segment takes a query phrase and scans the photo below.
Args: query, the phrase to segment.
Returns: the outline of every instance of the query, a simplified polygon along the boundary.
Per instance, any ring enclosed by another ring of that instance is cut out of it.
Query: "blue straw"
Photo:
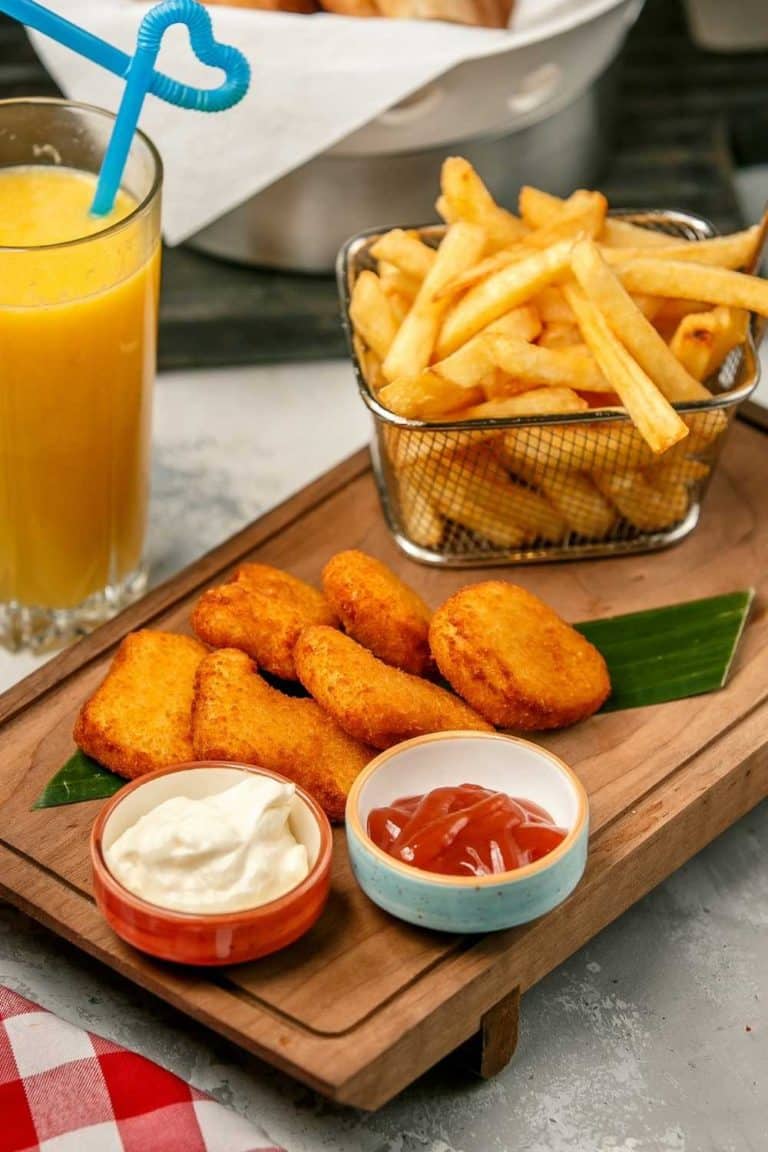
[[[132,57],[109,43],[31,0],[0,0],[0,11],[35,29],[126,80],[126,87],[102,166],[91,211],[97,215],[106,215],[112,210],[147,91],[177,106],[204,112],[223,111],[239,102],[247,92],[250,81],[250,67],[242,52],[215,41],[209,12],[194,0],[164,0],[145,15],[139,27],[136,51]],[[201,62],[224,71],[226,80],[216,89],[202,89],[178,82],[154,68],[163,35],[167,27],[178,23],[187,24],[192,50]]]

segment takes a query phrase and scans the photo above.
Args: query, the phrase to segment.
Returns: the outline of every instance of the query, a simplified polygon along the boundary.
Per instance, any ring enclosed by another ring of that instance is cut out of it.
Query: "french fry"
[[[577,286],[573,285],[565,288],[566,296],[574,311],[585,341],[611,387],[620,397],[624,406],[641,434],[654,452],[661,453],[688,434],[688,428],[653,382],[627,351],[614,334],[602,314]]]
[[[705,478],[710,472],[709,465],[701,461],[688,457],[683,458],[669,462],[664,461],[652,466],[645,471],[651,481],[655,483],[695,483]]]
[[[383,360],[389,351],[398,329],[398,324],[392,307],[378,277],[371,271],[363,270],[357,278],[353,287],[349,311],[353,324],[367,346],[375,352],[379,360]]]
[[[448,157],[443,164],[441,174],[441,196],[447,200],[450,213],[454,213],[461,219],[482,227],[487,235],[489,251],[507,247],[527,234],[527,229],[518,218],[498,205],[477,173],[467,161],[458,157]]]
[[[610,532],[616,520],[616,513],[612,506],[603,496],[590,477],[581,473],[575,472],[567,476],[562,473],[553,473],[542,478],[538,485],[559,513],[563,516],[571,530],[586,538],[601,538]]]
[[[577,192],[565,204],[554,220],[534,230],[526,237],[526,244],[539,248],[544,248],[563,239],[585,235],[594,238],[601,232],[607,211],[607,201],[601,193]]]
[[[568,347],[582,344],[582,337],[578,328],[575,324],[547,323],[536,341],[540,347],[551,348],[557,348]]]
[[[478,260],[485,243],[485,236],[482,230],[473,225],[461,222],[449,226],[438,250],[434,263],[421,285],[412,307],[396,334],[383,365],[383,373],[390,382],[401,376],[416,375],[428,366],[448,301],[436,299],[437,294],[444,285]]]
[[[456,413],[482,400],[484,394],[480,385],[465,387],[431,371],[425,371],[415,377],[401,377],[381,388],[377,396],[381,404],[397,415],[418,420],[433,420]]]
[[[413,297],[404,295],[397,291],[392,289],[385,284],[381,284],[388,298],[391,307],[392,313],[399,329],[413,303]]]
[[[575,316],[564,296],[560,287],[552,285],[543,289],[531,302],[540,314],[543,324],[556,323],[570,325],[575,325]]]
[[[660,306],[654,318],[654,323],[658,325],[667,324],[677,324],[684,316],[694,313],[707,311],[714,306],[701,301],[667,298],[661,298]]]
[[[455,206],[453,206],[446,196],[441,194],[437,199],[435,203],[435,208],[438,214],[445,223],[450,225],[457,222],[461,218]]]
[[[500,396],[469,407],[463,414],[464,418],[473,420],[494,419],[504,419],[523,416],[546,415],[555,415],[586,410],[589,404],[569,388],[543,387],[524,391],[514,395]]]
[[[481,445],[468,451],[448,454],[443,461],[443,477],[435,486],[435,500],[440,511],[445,517],[461,524],[500,547],[515,547],[538,538],[556,541],[561,539],[568,529],[563,519],[543,496],[513,481],[490,446]]]
[[[728,425],[728,418],[724,409],[710,409],[712,410],[695,413],[687,413],[682,416],[689,429],[689,437],[685,442],[690,453],[701,452],[708,448],[718,437],[724,433]]]
[[[683,261],[644,257],[617,266],[617,271],[626,289],[631,292],[640,292],[663,296],[705,301],[714,304],[746,309],[768,317],[768,282],[758,277],[724,268],[687,263]]]
[[[623,517],[639,530],[645,532],[661,531],[680,521],[687,513],[690,497],[685,485],[678,483],[654,483],[640,471],[620,473],[599,473],[594,476],[595,483],[605,497],[614,503]]]
[[[445,317],[437,343],[438,356],[443,359],[480,331],[507,312],[527,302],[568,267],[572,244],[568,241],[563,241],[501,270],[470,289]]]
[[[562,220],[571,218],[594,204],[595,193],[581,189],[574,191],[566,200],[531,186],[523,186],[519,194],[518,209],[523,222],[533,231],[554,225]]]
[[[531,386],[542,385],[600,392],[610,391],[610,387],[592,355],[586,347],[552,349],[514,339],[500,334],[488,333],[486,339],[495,364],[512,377],[529,381]]]
[[[554,471],[570,473],[577,471],[622,471],[643,468],[653,463],[654,454],[633,425],[626,420],[567,426],[540,426],[534,428],[508,431],[503,438],[503,451],[510,466],[533,469],[539,474]]]
[[[607,217],[605,221],[600,239],[602,243],[609,247],[640,248],[644,250],[665,247],[673,241],[670,235],[654,228],[641,226],[625,221]]]
[[[405,429],[394,427],[383,427],[382,432],[386,455],[396,471],[403,467],[411,467],[420,469],[433,466],[433,461],[444,456],[446,452],[468,448],[500,438],[504,434],[495,429],[444,431],[436,431],[426,427],[424,431]]]
[[[613,410],[622,414],[624,410],[619,397],[613,392],[591,392],[580,390],[580,393],[586,401],[590,410]]]
[[[652,254],[666,260],[678,260],[723,267],[729,269],[739,269],[748,266],[754,252],[760,227],[756,225],[740,232],[698,241],[687,241],[675,243],[672,237],[666,236],[666,243],[657,245],[658,250]],[[609,265],[623,264],[629,259],[648,258],[647,247],[611,247],[606,245],[601,247],[601,254]]]
[[[571,530],[586,538],[601,538],[610,532],[617,518],[615,509],[605,498],[588,475],[578,472],[559,472],[549,468],[537,469],[523,466],[517,461],[517,473],[522,478],[537,485],[553,506],[562,516]],[[515,462],[509,460],[511,466],[515,471]]]
[[[518,211],[525,224],[532,229],[543,227],[556,220],[565,203],[561,198],[554,196],[534,187],[525,185],[520,189],[518,204]]]
[[[556,221],[566,205],[583,193],[576,192],[567,201],[526,185],[521,191],[519,203],[519,211],[525,223],[532,229],[542,228]],[[606,216],[604,220],[600,236],[601,242],[617,247],[625,247],[629,246],[645,249],[649,247],[662,247],[670,242],[670,237],[656,230],[644,228]]]
[[[378,269],[380,281],[385,292],[390,296],[396,294],[407,301],[409,309],[420,288],[420,282],[413,277],[407,275],[394,265],[380,260]]]
[[[436,548],[440,544],[444,529],[444,522],[433,502],[425,493],[419,482],[418,471],[405,466],[398,472],[397,481],[400,514],[404,529],[410,539],[420,546],[427,548]]]
[[[511,310],[492,322],[481,334],[505,336],[530,342],[536,339],[542,328],[542,322],[537,309],[531,303]]]
[[[670,350],[696,380],[705,380],[719,368],[730,351],[746,339],[749,317],[745,310],[719,306],[700,314],[692,313],[681,320],[670,342]]]
[[[436,250],[427,245],[411,232],[400,229],[393,229],[381,236],[371,248],[371,253],[376,259],[385,261],[393,265],[406,275],[420,282],[426,277],[435,260]]]
[[[501,250],[485,258],[464,273],[448,283],[439,293],[439,297],[452,297],[472,286],[494,273],[530,255],[530,248],[523,244],[517,244],[511,247]]]
[[[653,321],[661,309],[663,302],[661,298],[643,294],[636,294],[631,297],[637,307],[648,320]]]
[[[501,399],[516,396],[525,392],[531,391],[534,386],[528,381],[513,377],[496,367],[480,382],[485,396],[488,400]]]
[[[505,314],[445,359],[434,364],[431,370],[464,387],[480,384],[487,375],[494,374],[495,362],[486,336],[491,333],[510,336],[525,341],[531,341],[538,335],[541,325],[537,310],[530,306],[524,306]]]
[[[360,358],[363,368],[364,377],[371,391],[377,393],[382,387],[386,385],[386,381],[381,371],[381,361],[373,349],[363,349]]]
[[[597,307],[609,326],[648,376],[668,400],[674,402],[694,401],[708,398],[709,394],[676,358],[662,338],[642,313],[621,283],[601,257],[595,245],[587,240],[575,245],[572,257],[573,273],[586,294]]]

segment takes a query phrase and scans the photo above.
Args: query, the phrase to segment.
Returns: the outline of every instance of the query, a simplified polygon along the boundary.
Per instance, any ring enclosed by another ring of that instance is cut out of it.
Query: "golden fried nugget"
[[[200,759],[232,760],[259,765],[277,772],[292,780],[315,797],[332,820],[342,821],[348,792],[356,776],[375,753],[349,736],[312,700],[289,697],[265,682],[248,656],[236,649],[221,649],[208,655],[198,669],[192,725],[195,754]]]
[[[460,589],[435,612],[430,629],[430,644],[440,671],[454,689],[488,720],[501,727],[534,730],[557,728],[572,724],[596,712],[610,694],[610,682],[605,662],[598,650],[535,595],[522,588],[503,581],[488,581]]]
[[[326,565],[322,574],[322,583],[327,600],[340,619],[347,633],[384,662],[415,675],[424,675],[433,665],[428,642],[428,633],[431,611],[424,601],[384,563],[360,551],[350,550],[336,554]]]
[[[321,591],[290,574],[266,565],[251,563],[241,566],[235,573],[232,582],[209,589],[199,599],[191,617],[192,627],[200,639],[215,648],[230,647],[242,650],[254,659],[260,667],[273,675],[286,680],[296,679],[292,650],[302,628],[312,624],[336,625],[337,621]]]
[[[468,706],[445,689],[385,664],[351,638],[327,627],[315,626],[303,630],[295,650],[296,667],[301,682],[318,702],[348,734],[365,743],[383,749],[409,738],[433,732],[456,729],[490,730],[490,726]]]
[[[169,765],[194,759],[191,737],[191,713],[196,672],[208,649],[192,637],[159,631],[141,630],[126,636],[120,645],[106,677],[94,694],[81,708],[73,733],[75,742],[85,753],[120,775],[133,778]]]

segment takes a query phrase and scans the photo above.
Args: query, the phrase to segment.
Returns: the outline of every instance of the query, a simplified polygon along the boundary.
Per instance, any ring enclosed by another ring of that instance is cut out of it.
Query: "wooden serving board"
[[[754,586],[759,593],[728,688],[716,694],[638,710],[606,714],[544,740],[576,768],[590,795],[593,831],[587,875],[561,908],[528,926],[480,938],[452,937],[408,927],[376,909],[357,887],[350,873],[342,831],[336,833],[334,880],[328,909],[312,932],[289,950],[253,964],[212,972],[182,969],[148,959],[121,942],[102,920],[91,895],[87,837],[100,802],[32,812],[32,803],[72,750],[71,729],[76,710],[104,675],[116,643],[129,631],[144,626],[186,630],[191,604],[204,587],[227,576],[237,563],[256,558],[316,581],[326,559],[339,549],[361,546],[394,566],[435,605],[463,583],[488,578],[488,570],[471,574],[420,567],[398,553],[384,525],[366,453],[359,453],[0,697],[0,893],[70,941],[185,1012],[335,1100],[368,1109],[376,1109],[448,1052],[478,1033],[482,1036],[481,1070],[488,1075],[505,1063],[515,1046],[518,996],[768,794],[768,620],[768,519],[764,514],[768,477],[765,435],[741,423],[733,431],[697,532],[673,550],[646,556],[505,570],[504,574],[535,590],[568,618],[579,621]]]

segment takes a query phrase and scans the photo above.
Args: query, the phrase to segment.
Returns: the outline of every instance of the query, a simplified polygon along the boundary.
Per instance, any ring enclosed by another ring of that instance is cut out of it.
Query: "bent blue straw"
[[[215,41],[209,12],[194,0],[165,0],[146,13],[140,24],[135,54],[130,56],[106,41],[31,0],[0,0],[0,10],[119,76],[126,78],[126,87],[101,170],[91,211],[97,215],[105,215],[112,209],[145,97],[148,91],[174,105],[204,112],[221,112],[239,102],[247,92],[250,81],[250,66],[239,49]],[[163,34],[168,27],[177,23],[187,24],[192,49],[201,62],[225,71],[225,81],[215,89],[203,89],[181,83],[154,68]]]

